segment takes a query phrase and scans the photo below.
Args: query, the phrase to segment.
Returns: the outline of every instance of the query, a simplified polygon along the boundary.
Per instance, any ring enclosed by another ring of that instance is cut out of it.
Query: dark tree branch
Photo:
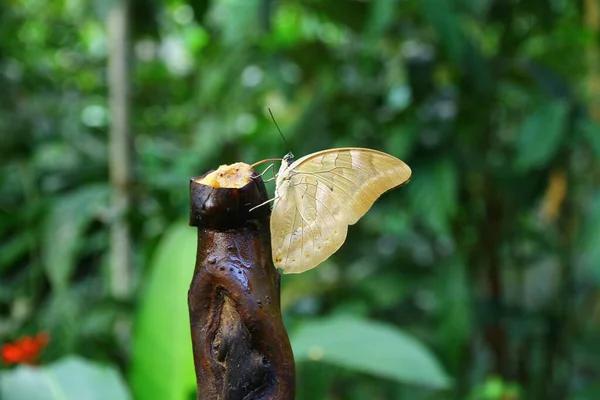
[[[238,163],[191,181],[190,186],[191,206],[190,225],[198,227],[198,244],[195,270],[188,297],[198,390],[198,399],[207,400],[294,399],[295,371],[292,351],[280,312],[280,275],[273,265],[271,255],[269,224],[270,209],[267,205],[248,211],[268,199],[263,182],[248,165]],[[227,180],[235,175],[238,181]]]

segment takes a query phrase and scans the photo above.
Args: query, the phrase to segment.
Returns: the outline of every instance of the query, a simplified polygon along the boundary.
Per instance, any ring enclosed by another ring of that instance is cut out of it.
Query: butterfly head
[[[294,162],[294,155],[290,152],[283,157],[283,163],[284,163],[286,167],[290,165]]]
[[[290,152],[289,152],[283,157],[280,168],[277,174],[277,185],[279,185],[280,179],[283,180],[289,179],[289,175],[290,167],[294,161],[294,157],[292,153]]]

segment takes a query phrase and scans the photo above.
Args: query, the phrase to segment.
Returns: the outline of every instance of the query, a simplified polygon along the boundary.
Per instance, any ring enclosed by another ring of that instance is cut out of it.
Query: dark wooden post
[[[266,205],[250,211],[252,207],[265,202],[268,198],[263,182],[247,164],[237,163],[191,180],[190,187],[191,212],[189,225],[198,227],[198,243],[195,269],[188,296],[193,348],[199,400],[294,399],[295,385],[295,371],[292,351],[280,312],[280,275],[272,264],[269,223],[270,208]]]

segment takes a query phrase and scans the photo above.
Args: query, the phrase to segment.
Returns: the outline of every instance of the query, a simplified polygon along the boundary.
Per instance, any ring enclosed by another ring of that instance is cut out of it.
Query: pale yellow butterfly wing
[[[343,148],[326,150],[305,156],[288,166],[283,164],[277,177],[276,198],[271,217],[271,231],[274,266],[283,269],[284,273],[299,273],[315,267],[337,251],[345,240],[348,226],[357,222],[383,193],[408,181],[411,175],[411,170],[404,162],[390,155],[375,150],[356,148]]]
[[[279,197],[274,206],[271,217],[271,233],[274,265],[283,269],[285,273],[298,273],[314,267],[325,260],[343,244],[346,236],[348,222],[343,208],[339,207],[327,188],[313,176],[304,175],[301,181],[294,178],[285,181],[277,190]]]

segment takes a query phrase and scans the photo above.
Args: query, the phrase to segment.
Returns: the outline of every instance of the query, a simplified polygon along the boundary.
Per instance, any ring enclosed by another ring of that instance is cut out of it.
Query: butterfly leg
[[[274,197],[273,199],[270,199],[254,207],[249,210],[250,212],[260,207],[278,199],[278,197]]]
[[[276,177],[274,165],[272,162],[261,174],[258,175],[262,177],[267,171],[271,169],[273,173],[273,177],[268,179],[269,180],[265,180],[262,182],[269,182],[275,179]]]
[[[270,178],[264,181],[265,182],[269,182],[276,179],[276,175],[275,168],[274,164],[270,164],[264,172],[263,170],[263,174],[267,172],[267,170],[271,169],[273,176]],[[262,177],[262,174],[261,175]]]

